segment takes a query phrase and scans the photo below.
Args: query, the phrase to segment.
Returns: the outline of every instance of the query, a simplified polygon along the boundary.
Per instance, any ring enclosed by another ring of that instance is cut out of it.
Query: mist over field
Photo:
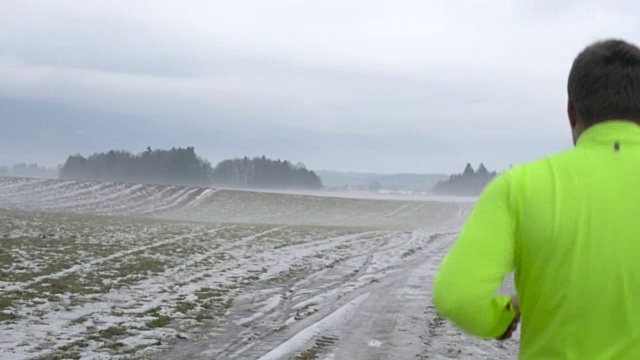
[[[181,186],[0,177],[0,355],[13,359],[49,358],[274,359],[368,358],[381,355],[396,358],[426,356],[466,358],[490,353],[492,358],[510,358],[518,348],[515,341],[500,345],[466,337],[438,317],[430,303],[433,274],[472,206],[473,199],[407,196],[264,192]]]
[[[573,147],[567,116],[566,76],[576,53],[594,40],[616,36],[638,44],[637,1],[534,2],[501,0],[489,2],[339,0],[135,1],[0,1],[0,285],[0,359],[262,359],[334,360],[371,359],[512,359],[518,356],[519,333],[505,343],[468,337],[437,314],[432,304],[432,286],[436,272],[486,185],[509,168]],[[513,279],[508,278],[501,292],[513,293]]]

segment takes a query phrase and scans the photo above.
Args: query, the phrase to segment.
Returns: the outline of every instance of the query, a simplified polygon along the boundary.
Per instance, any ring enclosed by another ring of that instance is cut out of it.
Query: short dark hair
[[[568,81],[568,94],[576,112],[582,121],[588,126],[602,121],[619,119],[634,121],[640,123],[640,49],[636,46],[621,40],[612,39],[594,43],[582,51],[573,62]]]

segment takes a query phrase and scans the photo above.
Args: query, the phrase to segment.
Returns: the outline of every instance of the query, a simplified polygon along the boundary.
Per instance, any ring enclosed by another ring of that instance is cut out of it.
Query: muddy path
[[[456,232],[426,233],[414,232],[410,238],[390,238],[363,254],[356,254],[337,263],[331,268],[299,275],[300,280],[289,286],[268,288],[262,283],[246,293],[244,306],[253,303],[261,304],[261,308],[246,312],[241,314],[242,305],[232,309],[226,323],[218,323],[216,332],[196,342],[185,340],[160,356],[164,359],[181,358],[204,359],[259,359],[263,360],[282,359],[512,359],[517,357],[518,342],[514,339],[506,342],[484,341],[466,336],[438,316],[432,306],[431,291],[433,280],[442,259],[456,238]],[[261,302],[260,297],[268,299]]]

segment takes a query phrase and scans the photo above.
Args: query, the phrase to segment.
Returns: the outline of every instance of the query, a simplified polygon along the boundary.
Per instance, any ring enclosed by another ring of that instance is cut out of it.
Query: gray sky
[[[565,112],[565,82],[573,57],[589,42],[614,36],[640,43],[639,3],[632,1],[467,1],[381,0],[159,1],[51,1],[5,0],[0,3],[0,96],[60,103],[128,115],[165,123],[181,123],[209,129],[226,128],[258,132],[261,137],[284,136],[291,129],[329,139],[337,133],[341,139],[340,152],[320,150],[301,159],[311,168],[387,172],[459,172],[467,161],[484,162],[492,169],[500,169],[571,147]],[[302,149],[290,148],[291,154],[303,154]],[[215,160],[217,155],[202,154]],[[405,142],[416,146],[398,146]],[[357,140],[367,137],[364,145]],[[275,155],[287,157],[284,151]]]

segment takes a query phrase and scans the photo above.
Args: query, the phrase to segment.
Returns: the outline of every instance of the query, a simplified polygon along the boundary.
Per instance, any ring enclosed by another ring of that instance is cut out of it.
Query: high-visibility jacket
[[[520,359],[640,359],[640,125],[626,121],[606,121],[587,128],[579,138],[574,149],[514,168],[499,176],[489,184],[479,199],[453,247],[444,259],[434,284],[434,302],[438,312],[472,335],[490,338],[501,337],[516,315],[509,297],[496,294],[506,276],[515,269],[515,283],[522,311]]]

